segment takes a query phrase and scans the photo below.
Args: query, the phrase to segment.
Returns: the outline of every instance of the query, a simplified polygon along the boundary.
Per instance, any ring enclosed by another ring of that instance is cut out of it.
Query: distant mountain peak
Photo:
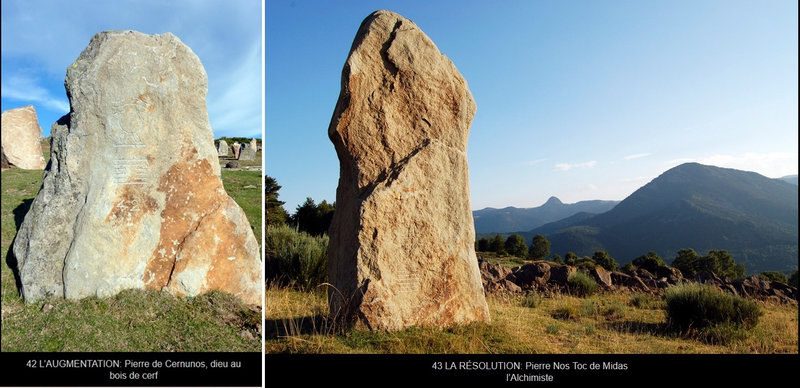
[[[543,206],[550,206],[563,205],[563,202],[558,199],[557,197],[553,196],[551,196],[546,202]]]

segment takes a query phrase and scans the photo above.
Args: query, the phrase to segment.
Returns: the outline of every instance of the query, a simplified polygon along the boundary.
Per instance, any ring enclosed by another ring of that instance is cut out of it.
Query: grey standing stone
[[[229,154],[229,148],[226,141],[224,140],[220,140],[217,148],[219,157],[220,156],[228,156]]]
[[[25,300],[29,303],[50,295],[77,298],[92,296],[106,297],[131,288],[163,290],[179,296],[193,296],[212,290],[224,290],[240,297],[246,304],[262,304],[261,262],[258,245],[243,211],[226,193],[219,176],[220,168],[206,109],[207,76],[197,56],[173,34],[146,35],[133,31],[108,31],[97,34],[68,70],[65,82],[72,111],[52,126],[51,166],[46,170],[42,185],[13,243]]]

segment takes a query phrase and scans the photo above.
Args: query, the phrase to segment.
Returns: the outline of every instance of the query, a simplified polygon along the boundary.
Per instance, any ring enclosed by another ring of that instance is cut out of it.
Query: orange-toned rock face
[[[469,130],[476,107],[465,81],[450,60],[440,53],[431,40],[411,21],[391,12],[379,11],[366,18],[358,32],[343,71],[342,89],[328,132],[340,161],[340,175],[335,212],[330,231],[329,260],[329,278],[335,289],[328,290],[331,314],[342,314],[376,330],[396,330],[415,325],[444,326],[490,320],[474,249],[474,229],[470,205],[466,149]]]
[[[257,243],[243,211],[226,193],[219,177],[219,164],[205,105],[207,78],[198,58],[172,34],[147,36],[130,30],[99,33],[67,72],[66,84],[73,112],[53,125],[51,167],[46,171],[43,185],[18,233],[13,249],[19,262],[23,294],[27,302],[52,294],[72,298],[112,295],[128,287],[164,290],[179,296],[193,296],[215,289],[238,295],[246,304],[262,304],[261,262]]]
[[[0,128],[2,131],[2,141],[4,156],[10,164],[23,169],[41,170],[45,168],[45,161],[43,157],[40,142],[42,135],[42,131],[39,125],[35,109],[32,105],[20,108],[12,109],[2,112],[2,124]]]

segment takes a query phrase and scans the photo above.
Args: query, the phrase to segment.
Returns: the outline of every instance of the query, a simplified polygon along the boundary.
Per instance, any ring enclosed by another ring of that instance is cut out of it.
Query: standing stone
[[[255,151],[259,150],[258,149],[258,143],[256,139],[254,138],[252,139],[251,140],[249,146],[250,147]]]
[[[13,245],[25,300],[31,302],[52,295],[76,299],[90,296],[107,297],[129,288],[164,290],[179,296],[194,296],[214,289],[235,294],[248,304],[262,304],[261,262],[258,245],[243,211],[226,193],[219,176],[220,168],[206,109],[207,77],[198,57],[173,34],[147,35],[133,31],[99,32],[67,71],[65,83],[72,110],[52,126],[51,164],[44,174],[43,184],[22,224]]]
[[[256,146],[253,146],[252,142],[248,143],[246,143],[242,144],[242,149],[240,152],[239,156],[239,160],[255,160],[256,158]]]
[[[476,107],[466,82],[452,63],[414,23],[393,12],[377,11],[365,19],[356,35],[342,74],[342,88],[328,131],[340,161],[340,175],[336,200],[337,208],[330,228],[329,279],[333,286],[328,292],[331,314],[353,320],[374,330],[396,330],[415,325],[443,327],[475,321],[490,321],[474,247],[475,235],[470,203],[466,149],[469,129]]]
[[[235,159],[239,159],[239,156],[241,147],[240,143],[236,142],[234,142],[232,146],[232,151],[234,160]]]
[[[22,169],[36,170],[40,170],[44,169],[46,165],[43,156],[41,144],[42,132],[34,107],[30,105],[20,108],[12,109],[2,112],[2,122],[0,127],[2,138],[2,144],[8,163]]]
[[[220,156],[228,156],[229,154],[229,149],[226,141],[224,140],[220,140],[218,144],[218,148],[217,148],[219,157]]]

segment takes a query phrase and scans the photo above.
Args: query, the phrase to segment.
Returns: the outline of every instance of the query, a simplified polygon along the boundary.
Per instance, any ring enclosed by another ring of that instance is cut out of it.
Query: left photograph
[[[41,2],[2,1],[2,255],[2,352],[260,352],[263,300],[262,259],[262,3],[257,1],[101,2],[97,1]]]

